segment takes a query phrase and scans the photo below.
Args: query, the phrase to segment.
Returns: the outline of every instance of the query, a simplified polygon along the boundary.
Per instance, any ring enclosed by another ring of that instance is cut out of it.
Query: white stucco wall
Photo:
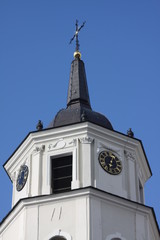
[[[24,200],[18,205],[3,223],[0,228],[0,240],[13,240],[11,239],[24,240],[48,240],[56,234],[62,236],[62,232],[68,237],[67,240],[108,240],[110,236],[122,236],[124,240],[136,240],[134,239],[143,240],[156,240],[160,239],[154,217],[151,209],[149,208],[101,191],[90,188],[76,190],[65,194],[57,194],[57,196],[52,195],[43,197],[32,198]]]
[[[150,173],[140,143],[136,140],[109,130],[94,125],[89,123],[85,123],[61,128],[53,129],[42,132],[36,132],[31,134],[7,163],[5,167],[13,181],[13,206],[22,198],[47,194],[51,194],[51,157],[63,155],[70,153],[73,157],[72,178],[72,189],[75,189],[83,187],[92,186],[107,192],[113,193],[131,200],[140,202],[139,182],[140,180],[143,188],[146,180],[150,177]],[[118,175],[114,176],[107,173],[103,170],[99,163],[98,158],[99,153],[104,150],[110,150],[122,161],[122,172]],[[16,182],[18,173],[21,165],[27,164],[29,171],[29,175],[25,187],[18,193],[16,189]]]

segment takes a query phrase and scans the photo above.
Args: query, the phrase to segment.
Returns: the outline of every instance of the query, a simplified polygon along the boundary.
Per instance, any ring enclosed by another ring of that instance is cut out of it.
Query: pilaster
[[[137,194],[136,179],[136,175],[135,170],[136,172],[135,154],[131,152],[127,151],[124,151],[125,156],[127,161],[128,167],[128,195],[130,196],[128,196],[130,200],[137,201]]]
[[[31,195],[33,196],[40,195],[42,191],[42,162],[42,158],[45,147],[44,145],[43,145],[39,147],[35,147],[32,153],[32,158],[31,163],[32,167],[31,176]]]
[[[92,145],[93,145],[94,139],[88,136],[86,136],[84,137],[79,139],[81,144],[81,160],[82,164],[81,168],[82,176],[83,187],[89,186],[93,186],[94,182],[93,184],[93,160],[92,162],[93,152],[92,154],[93,150]]]

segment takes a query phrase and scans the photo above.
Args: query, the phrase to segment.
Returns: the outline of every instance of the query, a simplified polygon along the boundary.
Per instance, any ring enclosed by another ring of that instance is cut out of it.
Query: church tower
[[[83,240],[156,240],[160,239],[159,230],[155,217],[154,211],[151,207],[145,206],[144,199],[144,186],[146,182],[152,175],[150,167],[141,141],[133,137],[133,133],[130,129],[127,135],[121,133],[114,130],[109,120],[103,115],[92,110],[89,95],[84,63],[81,59],[81,55],[79,49],[78,34],[82,26],[78,29],[78,23],[76,23],[76,32],[73,38],[76,38],[76,49],[71,66],[66,109],[60,110],[45,130],[40,120],[37,126],[37,131],[30,132],[4,165],[4,167],[13,184],[12,208],[8,215],[2,221],[0,227],[0,240]]]

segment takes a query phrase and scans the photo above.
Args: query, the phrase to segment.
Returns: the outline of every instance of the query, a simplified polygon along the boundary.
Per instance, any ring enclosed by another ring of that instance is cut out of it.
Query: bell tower
[[[12,208],[8,215],[2,221],[0,227],[0,240],[9,240],[13,239],[22,240],[30,240],[34,239],[41,240],[130,240],[156,240],[160,239],[159,230],[153,209],[145,205],[144,198],[144,186],[146,182],[152,175],[150,167],[141,141],[135,138],[130,129],[126,135],[115,130],[109,120],[103,115],[93,110],[91,106],[84,63],[81,59],[81,55],[79,48],[78,34],[85,22],[79,27],[76,21],[76,31],[71,41],[76,40],[76,50],[74,54],[74,59],[71,64],[67,102],[66,108],[59,111],[45,130],[40,120],[37,126],[37,131],[30,132],[4,165],[4,167],[13,184]]]

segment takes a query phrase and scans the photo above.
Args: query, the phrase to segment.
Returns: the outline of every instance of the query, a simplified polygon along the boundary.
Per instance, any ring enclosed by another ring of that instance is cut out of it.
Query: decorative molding
[[[76,144],[77,140],[75,139],[72,140],[72,141],[68,143],[70,146],[76,146]]]
[[[47,147],[50,149],[61,149],[65,147],[66,146],[66,142],[62,139],[59,139],[55,144],[51,144]]]
[[[65,139],[62,138],[60,139],[54,143],[50,143],[48,146],[48,151],[53,151],[54,150],[66,148],[76,146],[76,139],[73,139],[68,142],[63,140]]]
[[[136,157],[135,158],[135,153],[132,153],[128,151],[124,150],[124,154],[125,154],[127,160],[130,161],[135,161]]]
[[[90,144],[95,140],[93,138],[86,136],[82,138],[79,138],[80,142],[84,144]]]
[[[41,145],[40,147],[36,146],[33,150],[33,153],[39,153],[44,151],[45,149],[45,145]]]

